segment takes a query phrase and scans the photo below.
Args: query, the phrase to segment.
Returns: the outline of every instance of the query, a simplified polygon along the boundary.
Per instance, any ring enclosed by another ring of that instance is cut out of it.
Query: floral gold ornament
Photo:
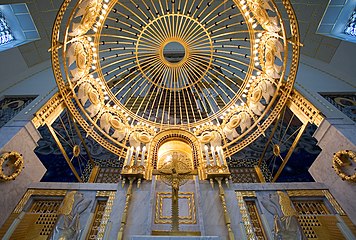
[[[100,118],[100,125],[103,130],[107,133],[109,134],[111,128],[112,130],[113,128],[114,132],[111,136],[119,141],[122,141],[125,137],[127,133],[127,130],[121,119],[117,116],[115,116],[112,114],[108,112],[105,112]]]
[[[240,127],[241,133],[242,133],[246,130],[251,126],[252,122],[250,115],[246,112],[240,112],[239,114],[235,115],[234,114],[226,125],[223,130],[226,136],[229,140],[233,140],[239,136],[239,134],[236,130],[237,127]]]
[[[16,177],[20,174],[24,167],[24,160],[21,154],[17,152],[12,151],[12,152],[3,153],[0,157],[0,167],[1,165],[0,172],[0,181],[6,181],[15,180]]]
[[[279,4],[269,0],[219,1],[197,0],[168,1],[160,0],[155,1],[135,0],[131,1],[73,0],[64,0],[54,24],[52,38],[52,59],[54,75],[61,95],[66,106],[75,120],[90,137],[112,152],[123,158],[128,155],[130,148],[134,152],[142,152],[144,145],[147,150],[147,156],[151,156],[149,150],[150,141],[158,134],[172,128],[195,132],[197,138],[206,130],[217,130],[222,136],[221,147],[227,157],[251,143],[261,135],[279,115],[292,91],[299,62],[300,40],[297,20],[289,0],[284,0]]]
[[[334,153],[332,166],[339,177],[343,180],[349,181],[352,182],[356,182],[356,173],[352,174],[352,175],[345,172],[344,169],[350,167],[348,168],[352,168],[352,166],[356,161],[356,154],[354,151],[350,150],[343,150],[341,151],[336,152],[338,153]]]
[[[269,16],[268,10],[269,11],[275,12],[271,6],[271,1],[269,0],[247,0],[247,4],[249,8],[255,17],[256,19],[265,30],[271,32],[277,32],[281,31],[281,28],[278,22],[278,18]]]
[[[282,66],[278,65],[277,63],[277,59],[281,62],[283,61],[282,56],[282,52],[284,51],[284,47],[282,43],[280,41],[278,35],[276,37],[274,34],[268,33],[264,33],[261,38],[259,48],[259,57],[260,63],[265,72],[267,76],[271,78],[276,79],[280,78],[282,69]]]
[[[72,66],[75,61],[76,68],[75,68],[71,70],[70,71],[72,75],[72,81],[74,82],[84,77],[86,77],[89,72],[92,60],[92,51],[90,47],[89,43],[86,39],[81,37],[81,38],[76,39],[76,41],[71,44],[70,45],[67,51],[68,61],[68,66]]]
[[[102,0],[84,0],[79,4],[78,9],[79,9],[73,18],[77,18],[81,17],[80,23],[73,23],[72,30],[72,31],[69,36],[79,36],[84,34],[88,32],[94,24],[95,23],[98,16],[99,16],[102,5]]]

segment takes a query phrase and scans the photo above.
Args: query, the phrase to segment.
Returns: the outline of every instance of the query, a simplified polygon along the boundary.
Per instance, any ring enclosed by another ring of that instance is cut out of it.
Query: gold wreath
[[[345,161],[345,156],[347,156],[347,161],[350,157],[354,163],[355,161],[356,163],[356,154],[354,151],[348,150],[342,150],[335,153],[334,152],[333,163],[333,167],[338,176],[343,180],[349,181],[352,182],[356,182],[356,173],[355,173],[352,175],[348,175],[344,172],[342,171],[341,167],[342,167],[348,164]]]
[[[23,158],[21,154],[17,152],[9,152],[2,154],[0,157],[0,181],[7,181],[14,180],[21,172],[24,166],[24,162]],[[3,171],[2,167],[6,160],[11,158],[15,158],[14,167],[15,165],[16,169],[11,175],[5,175],[5,173]]]

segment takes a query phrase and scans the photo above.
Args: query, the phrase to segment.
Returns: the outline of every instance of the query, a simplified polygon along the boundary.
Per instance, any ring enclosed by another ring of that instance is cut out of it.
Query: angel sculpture
[[[68,193],[64,199],[62,206],[58,210],[58,219],[53,232],[49,240],[55,240],[59,239],[64,240],[80,240],[82,230],[80,226],[80,220],[81,216],[88,208],[92,201],[84,198],[82,194],[75,191],[71,191],[73,192]]]
[[[268,212],[274,216],[274,240],[306,240],[300,225],[297,218],[298,214],[294,209],[290,200],[287,194],[281,191],[277,191],[277,193],[270,194],[268,199],[261,201],[262,205]]]

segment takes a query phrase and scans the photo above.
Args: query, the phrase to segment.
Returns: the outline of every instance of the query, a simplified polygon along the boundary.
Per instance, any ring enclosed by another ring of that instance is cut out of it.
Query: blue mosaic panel
[[[47,171],[41,180],[43,182],[77,182],[77,180],[69,167],[56,142],[46,126],[39,128],[39,130],[42,137],[38,142],[38,146],[35,150],[36,154],[46,168]],[[59,118],[52,124],[52,126],[62,145],[68,155],[72,162],[76,170],[84,182],[88,181],[93,166],[90,164],[89,157],[77,133],[73,128],[73,122],[68,117],[68,115],[64,111]],[[112,168],[121,169],[124,160],[118,158],[115,154],[111,153],[90,137],[85,137],[86,135],[85,131],[79,126],[78,127],[84,139],[85,143],[89,150],[90,155],[95,164],[102,168]],[[77,158],[73,158],[73,151],[72,147],[73,143],[79,145],[81,149],[80,161],[77,161]]]

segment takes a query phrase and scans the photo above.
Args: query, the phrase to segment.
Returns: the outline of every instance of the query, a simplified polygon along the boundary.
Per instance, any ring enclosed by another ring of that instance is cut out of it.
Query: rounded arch
[[[194,169],[198,169],[201,164],[201,149],[200,144],[196,136],[191,133],[190,132],[178,129],[172,129],[161,132],[154,137],[150,145],[149,168],[153,170],[153,169],[157,169],[158,155],[158,151],[163,144],[169,141],[176,140],[182,141],[190,146],[192,150],[192,157]]]

